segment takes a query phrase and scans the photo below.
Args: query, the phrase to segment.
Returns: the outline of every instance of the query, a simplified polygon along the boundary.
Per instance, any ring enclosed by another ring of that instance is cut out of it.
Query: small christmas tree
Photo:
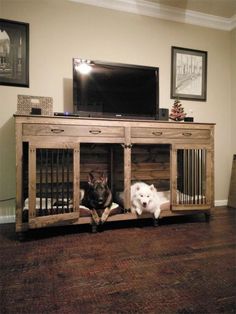
[[[179,121],[184,120],[184,118],[186,115],[186,113],[184,113],[184,109],[179,99],[177,99],[179,98],[175,99],[174,103],[171,109],[171,111],[169,117],[171,119],[175,121]]]

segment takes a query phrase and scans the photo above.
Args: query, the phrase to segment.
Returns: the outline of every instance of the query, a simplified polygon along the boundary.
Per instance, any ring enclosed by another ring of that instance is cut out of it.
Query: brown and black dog
[[[107,176],[103,173],[93,171],[89,173],[88,180],[88,185],[85,191],[84,197],[82,201],[82,205],[83,205],[90,209],[93,221],[97,224],[103,224],[107,219],[109,215],[111,210],[112,200],[112,194],[110,189],[107,183]],[[101,218],[98,214],[98,211],[102,213]]]

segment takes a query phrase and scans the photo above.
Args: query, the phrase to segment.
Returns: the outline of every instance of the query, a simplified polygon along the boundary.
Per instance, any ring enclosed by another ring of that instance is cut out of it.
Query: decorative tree
[[[175,121],[179,121],[184,120],[184,118],[186,115],[186,113],[184,113],[184,109],[179,99],[177,99],[179,98],[175,99],[174,103],[171,109],[171,111],[169,117],[171,119]]]

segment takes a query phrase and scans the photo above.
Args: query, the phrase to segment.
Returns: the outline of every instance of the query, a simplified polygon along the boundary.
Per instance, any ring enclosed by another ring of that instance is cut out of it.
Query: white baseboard
[[[0,216],[0,224],[9,223],[15,223],[15,215],[10,215],[12,216]]]
[[[218,206],[227,206],[228,202],[227,198],[226,200],[215,200],[215,204],[216,208]]]

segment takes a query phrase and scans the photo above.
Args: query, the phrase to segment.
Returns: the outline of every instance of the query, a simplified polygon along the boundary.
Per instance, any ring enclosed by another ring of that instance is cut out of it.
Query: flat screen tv
[[[94,61],[82,60],[78,58],[73,58],[73,97],[74,113],[87,117],[116,117],[150,119],[158,119],[159,103],[159,68],[155,67],[103,62],[99,61]]]

